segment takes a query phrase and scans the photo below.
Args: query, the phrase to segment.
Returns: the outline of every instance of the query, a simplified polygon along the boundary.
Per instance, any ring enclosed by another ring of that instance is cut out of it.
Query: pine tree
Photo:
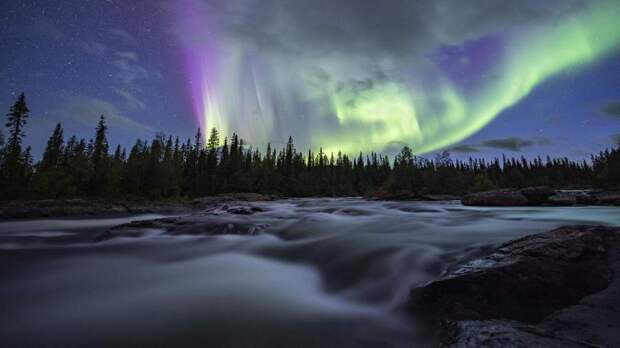
[[[145,178],[144,182],[146,195],[152,198],[159,198],[162,196],[162,192],[164,188],[164,175],[161,167],[161,163],[163,156],[163,151],[162,144],[163,136],[160,135],[152,141],[146,160],[146,165]]]
[[[211,194],[215,193],[217,186],[216,174],[218,161],[218,151],[220,144],[219,133],[216,128],[212,128],[207,142],[206,171],[206,178],[203,179],[207,181],[206,184],[207,188],[206,193]]]
[[[208,139],[207,146],[208,150],[215,154],[219,146],[220,141],[219,137],[219,133],[217,129],[216,128],[212,128]]]
[[[24,131],[23,129],[27,121],[29,114],[29,110],[26,104],[25,93],[21,93],[7,115],[7,121],[5,125],[9,130],[9,138],[7,143],[8,155],[17,158],[21,156],[21,145],[24,135]]]
[[[44,198],[50,197],[55,198],[63,197],[66,193],[67,186],[71,184],[65,172],[62,167],[64,162],[64,154],[65,150],[62,126],[58,123],[48,141],[44,151],[42,160],[36,166],[37,169],[33,176],[30,186],[30,190],[33,196]]]
[[[107,128],[105,121],[105,117],[101,115],[98,123],[96,129],[95,139],[89,146],[90,157],[92,162],[93,174],[91,181],[90,188],[91,193],[99,195],[107,195],[111,194],[108,185],[110,184],[109,159],[109,147],[106,134]]]
[[[28,161],[28,153],[23,153],[21,145],[24,135],[24,129],[29,113],[24,93],[21,93],[16,101],[10,109],[7,118],[6,126],[9,130],[9,136],[0,165],[0,196],[8,198],[18,198],[23,195],[27,187],[29,177],[23,174],[32,171],[31,165]]]
[[[410,148],[405,146],[391,162],[389,157],[372,152],[365,155],[361,152],[351,161],[347,154],[338,151],[327,154],[321,149],[316,153],[309,149],[306,157],[295,149],[292,136],[279,152],[268,143],[264,157],[258,149],[244,147],[245,141],[234,133],[220,145],[220,134],[216,128],[211,129],[205,148],[200,130],[196,134],[194,141],[189,138],[185,144],[159,134],[151,141],[137,140],[128,157],[120,144],[110,157],[105,119],[102,115],[97,125],[95,137],[89,141],[72,136],[65,145],[62,126],[58,123],[49,139],[40,162],[34,166],[30,147],[22,150],[24,128],[29,111],[22,93],[7,114],[8,138],[6,144],[0,131],[0,198],[7,199],[30,197],[47,198],[93,195],[98,197],[115,195],[157,198],[249,191],[297,196],[324,195],[356,195],[376,192],[380,189],[410,194],[441,193],[463,194],[468,192],[503,187],[517,187],[541,185],[557,186],[589,186],[615,189],[620,181],[620,147],[604,150],[591,158],[591,162],[571,160],[564,158],[509,158],[454,160],[444,151],[431,160],[415,156]]]
[[[48,168],[52,168],[56,167],[59,163],[61,159],[63,152],[64,141],[62,125],[58,123],[55,128],[47,143],[47,145],[44,151],[42,159],[39,165],[39,170],[44,170]]]
[[[107,160],[109,147],[106,135],[107,127],[105,123],[105,119],[103,115],[101,115],[98,124],[96,128],[96,134],[93,146],[92,159],[95,171],[103,169],[104,164]]]

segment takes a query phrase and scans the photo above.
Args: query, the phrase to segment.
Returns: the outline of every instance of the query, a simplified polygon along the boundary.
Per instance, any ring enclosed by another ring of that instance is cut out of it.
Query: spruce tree
[[[64,139],[62,126],[59,122],[55,128],[47,143],[47,145],[44,151],[42,159],[39,165],[39,169],[42,170],[55,167],[59,164],[63,153]]]
[[[108,185],[110,184],[109,159],[108,150],[109,152],[109,146],[106,133],[107,131],[107,127],[105,121],[105,117],[101,115],[96,128],[95,140],[89,145],[90,158],[92,163],[93,173],[90,186],[90,192],[99,195],[107,195],[111,194]]]
[[[22,140],[25,134],[24,129],[29,113],[24,93],[21,93],[16,101],[10,109],[7,118],[6,126],[9,130],[9,136],[4,152],[2,163],[0,163],[0,183],[2,186],[0,189],[1,196],[8,198],[18,198],[23,195],[27,187],[29,177],[23,174],[31,171],[28,154],[22,152]]]
[[[45,198],[58,198],[66,195],[67,188],[71,183],[67,174],[63,168],[65,147],[62,127],[59,122],[55,128],[47,143],[42,159],[36,166],[37,169],[33,176],[30,186],[30,192],[34,197]]]
[[[27,121],[29,114],[29,110],[26,104],[25,93],[21,93],[16,101],[10,109],[7,115],[7,121],[5,125],[9,130],[9,136],[7,144],[8,155],[17,158],[21,156],[21,146],[22,140],[25,134],[23,129]]]
[[[92,161],[94,166],[95,172],[103,169],[104,162],[106,161],[108,154],[109,147],[106,134],[107,128],[104,117],[105,116],[101,115],[98,123],[96,129],[96,134],[94,142],[92,152]]]

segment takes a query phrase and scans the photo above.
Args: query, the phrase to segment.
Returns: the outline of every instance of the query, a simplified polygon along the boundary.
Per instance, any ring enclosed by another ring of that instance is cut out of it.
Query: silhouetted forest
[[[352,158],[343,153],[301,152],[296,149],[291,137],[284,148],[276,149],[269,145],[263,152],[246,145],[236,134],[224,138],[216,129],[212,129],[205,145],[200,129],[193,139],[182,141],[178,138],[160,135],[149,141],[138,139],[128,152],[119,145],[112,152],[107,139],[107,127],[103,115],[96,126],[93,139],[85,140],[72,136],[66,139],[61,125],[57,125],[49,139],[41,160],[34,164],[30,147],[23,148],[22,141],[29,114],[25,96],[21,94],[8,112],[6,125],[8,132],[6,139],[0,131],[0,198],[5,199],[35,198],[102,197],[147,198],[154,199],[203,196],[223,193],[246,192],[278,194],[286,196],[322,196],[391,194],[402,192],[417,194],[459,194],[496,188],[546,185],[556,187],[617,187],[620,182],[620,146],[601,152],[589,161],[576,162],[565,158],[505,158],[488,161],[483,159],[452,160],[448,152],[441,153],[432,160],[416,156],[411,148],[405,146],[392,161],[386,156],[375,153],[361,154]]]

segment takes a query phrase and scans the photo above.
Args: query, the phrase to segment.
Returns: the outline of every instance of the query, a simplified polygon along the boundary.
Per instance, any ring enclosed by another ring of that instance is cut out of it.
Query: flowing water
[[[607,207],[560,207],[486,208],[465,207],[456,202],[382,202],[357,199],[301,199],[256,203],[265,210],[249,217],[254,222],[268,226],[264,233],[254,236],[171,236],[154,229],[139,237],[121,237],[98,243],[92,242],[95,236],[110,227],[133,220],[157,218],[153,215],[120,218],[31,220],[0,223],[0,340],[3,346],[95,347],[99,346],[260,347],[406,347],[432,345],[432,335],[422,322],[411,317],[402,309],[410,289],[434,279],[450,264],[478,255],[503,242],[563,225],[589,223],[620,225],[620,209]]]

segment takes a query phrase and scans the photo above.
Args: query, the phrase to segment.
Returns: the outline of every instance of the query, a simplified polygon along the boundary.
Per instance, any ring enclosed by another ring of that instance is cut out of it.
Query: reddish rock
[[[596,226],[577,226],[561,228],[544,233],[528,236],[503,245],[493,254],[457,267],[438,280],[412,292],[415,302],[431,307],[449,319],[482,319],[501,318],[518,320],[528,322],[537,322],[554,311],[576,303],[585,296],[605,289],[610,282],[612,271],[608,262],[608,250],[613,246],[620,244],[620,228]]]
[[[522,238],[503,245],[490,255],[450,269],[441,278],[411,292],[409,307],[414,313],[425,313],[440,323],[443,346],[456,347],[520,347],[524,346],[541,347],[564,347],[619,346],[620,338],[615,332],[620,326],[620,282],[614,280],[614,275],[620,273],[620,227],[588,226],[569,226]]]
[[[498,190],[469,194],[462,199],[462,203],[465,205],[474,206],[525,206],[530,204],[527,198],[519,190]]]

